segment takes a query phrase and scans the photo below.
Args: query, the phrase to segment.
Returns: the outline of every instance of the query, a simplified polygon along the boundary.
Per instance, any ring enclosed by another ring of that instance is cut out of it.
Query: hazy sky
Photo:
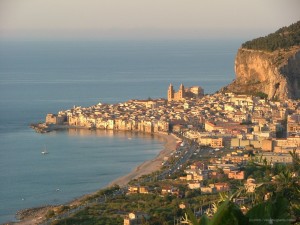
[[[281,27],[300,20],[300,0],[294,0],[0,0],[0,38],[107,38],[175,38],[186,38],[253,37],[265,35],[276,30]]]

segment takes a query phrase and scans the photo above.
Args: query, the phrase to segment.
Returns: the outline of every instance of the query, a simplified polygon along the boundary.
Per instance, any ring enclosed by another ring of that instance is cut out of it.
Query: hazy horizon
[[[93,40],[122,39],[219,39],[223,38],[230,39],[247,39],[265,35],[282,27],[298,21],[300,17],[298,11],[300,4],[299,0],[269,0],[261,1],[257,0],[249,1],[228,0],[223,2],[215,0],[191,0],[187,1],[167,0],[156,1],[144,0],[130,0],[126,1],[110,0],[88,0],[84,1],[76,0],[28,0],[24,1],[14,0],[0,0],[0,40],[15,39],[58,39],[77,40],[88,39]]]

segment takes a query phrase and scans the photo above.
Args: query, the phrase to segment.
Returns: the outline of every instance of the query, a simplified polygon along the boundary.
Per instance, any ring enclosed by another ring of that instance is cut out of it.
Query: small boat
[[[45,154],[43,155],[48,154],[48,152],[46,148],[46,145],[44,149],[41,153],[41,154]]]

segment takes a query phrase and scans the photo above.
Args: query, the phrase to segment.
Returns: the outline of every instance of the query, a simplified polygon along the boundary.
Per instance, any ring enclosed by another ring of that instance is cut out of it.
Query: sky
[[[63,39],[76,38],[83,39],[87,38],[94,39],[132,39],[157,38],[197,38],[238,38],[264,36],[280,28],[300,20],[300,0],[295,0],[0,0],[0,38],[43,39]]]

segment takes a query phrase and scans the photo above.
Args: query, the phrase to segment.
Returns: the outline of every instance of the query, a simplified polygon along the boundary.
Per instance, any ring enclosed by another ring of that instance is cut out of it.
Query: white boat
[[[45,154],[43,155],[48,154],[48,152],[46,148],[46,147],[45,145],[43,152],[42,150],[41,154]]]

